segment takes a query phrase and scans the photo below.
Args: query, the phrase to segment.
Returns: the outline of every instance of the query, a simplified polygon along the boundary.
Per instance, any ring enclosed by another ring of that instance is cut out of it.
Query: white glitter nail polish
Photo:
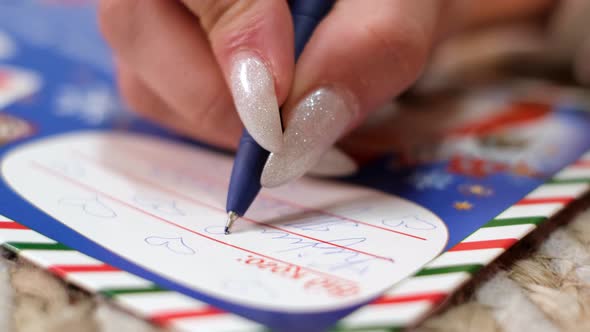
[[[323,154],[316,165],[315,165],[305,174],[320,177],[342,177],[351,175],[358,171],[358,165],[352,158],[338,148],[333,147]]]
[[[274,88],[274,80],[265,63],[252,53],[246,52],[237,55],[234,59],[231,74],[231,90],[236,108],[245,127],[258,144],[267,150],[273,152],[280,151],[282,144],[282,128],[278,105]]]
[[[321,88],[306,96],[292,111],[286,122],[286,127],[283,140],[283,149],[277,153],[271,153],[265,165],[261,179],[262,187],[275,187],[300,177],[315,165],[322,156],[341,136],[348,127],[355,116],[357,107],[351,96],[333,88]]]

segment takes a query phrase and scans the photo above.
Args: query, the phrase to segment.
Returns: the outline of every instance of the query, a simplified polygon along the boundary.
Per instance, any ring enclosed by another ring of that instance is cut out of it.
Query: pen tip
[[[227,221],[224,229],[224,233],[227,235],[230,234],[230,229],[235,221],[239,216],[235,212],[231,211],[229,211]]]

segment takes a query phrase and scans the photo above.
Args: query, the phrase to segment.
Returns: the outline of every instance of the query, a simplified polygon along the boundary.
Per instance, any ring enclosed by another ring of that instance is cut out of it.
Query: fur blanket
[[[415,329],[420,332],[465,331],[490,332],[495,331],[590,331],[590,210],[577,216],[572,222],[556,231],[531,255],[514,263],[507,270],[501,270],[479,285],[466,301],[460,304],[448,307],[445,311],[427,320]],[[156,332],[161,330],[111,306],[102,300],[69,286],[45,272],[6,253],[0,261],[0,331],[31,332],[51,332],[74,331],[104,332],[137,331]]]

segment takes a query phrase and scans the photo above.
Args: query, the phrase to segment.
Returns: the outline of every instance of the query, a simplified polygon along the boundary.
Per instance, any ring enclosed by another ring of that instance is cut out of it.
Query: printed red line
[[[241,217],[241,219],[260,226],[273,229],[324,244],[340,248],[347,251],[354,252],[386,261],[393,262],[392,258],[382,256],[344,246],[292,231],[273,225],[261,222],[245,217]],[[220,212],[225,213],[225,209],[208,204],[192,197],[165,187],[154,181],[149,180],[118,168],[117,169],[120,173],[139,182],[155,187],[174,196],[179,197],[194,204],[203,206]],[[88,161],[97,163],[105,167],[113,168],[112,166],[102,162],[96,161],[80,153],[76,153]]]
[[[558,203],[567,204],[574,200],[574,198],[572,197],[550,197],[548,198],[525,198],[515,204],[518,205],[530,205],[537,204],[554,203]]]
[[[468,242],[463,242],[456,245],[447,251],[462,251],[471,250],[486,249],[501,248],[506,249],[510,247],[519,240],[516,239],[508,238],[506,239],[488,240]]]
[[[383,305],[405,303],[421,301],[428,301],[434,304],[439,303],[447,297],[447,293],[437,292],[431,293],[422,293],[414,294],[399,296],[384,296],[372,302],[371,305]]]
[[[196,309],[181,311],[163,312],[152,315],[149,319],[156,324],[161,325],[166,325],[172,320],[186,318],[192,318],[225,314],[226,312],[211,306],[208,306],[202,309]]]
[[[0,229],[17,229],[28,230],[29,228],[16,222],[10,221],[5,221],[0,222]]]
[[[312,212],[331,216],[343,220],[382,230],[400,235],[409,237],[420,240],[427,241],[427,239],[422,237],[376,225],[375,225],[351,218],[342,216],[337,214],[319,209],[312,208],[293,202],[265,193],[261,193],[259,196],[304,210],[306,212]],[[217,185],[221,185],[228,186],[227,182],[222,181],[214,178],[203,178],[197,177],[191,174],[186,174],[186,172],[182,171],[177,167],[172,167],[173,171],[181,172],[189,177],[208,183],[214,183]],[[151,162],[153,160],[149,160],[142,155],[134,154],[134,156],[143,161]],[[88,159],[88,158],[79,152],[75,152],[79,155]]]
[[[261,196],[280,202],[284,204],[293,206],[299,208],[303,209],[304,211],[317,213],[331,216],[340,219],[351,222],[356,223],[386,231],[409,237],[425,241],[428,239],[422,237],[394,230],[384,227],[367,223],[362,221],[338,215],[331,212],[326,211],[307,207],[296,203],[287,201],[267,194],[261,194]]]
[[[340,245],[327,241],[282,228],[277,226],[257,221],[247,217],[242,216],[241,219],[260,226],[273,229],[282,232],[314,241],[320,243],[336,247],[345,250],[388,261],[394,261],[390,258],[382,256]],[[148,184],[170,194],[181,198],[198,205],[203,205],[220,212],[225,213],[224,209],[218,207],[212,206],[186,195],[164,187],[155,182],[139,177],[121,170],[119,170],[127,176],[135,179],[140,182]]]
[[[240,217],[243,219],[261,226],[277,230],[283,232],[291,234],[297,236],[321,243],[329,245],[346,250],[375,258],[380,259],[391,262],[395,261],[391,258],[382,256],[363,251],[340,245],[334,243],[309,236],[299,233],[288,230],[272,225],[261,222],[256,221],[245,217]]]
[[[112,266],[105,264],[100,264],[96,265],[54,265],[49,267],[48,270],[53,273],[59,276],[63,277],[70,273],[79,272],[107,272],[120,271],[120,270]]]
[[[585,168],[590,168],[590,160],[578,160],[578,161],[568,167]]]
[[[94,192],[110,200],[158,220],[170,225],[184,230],[212,241],[252,254],[279,262],[285,264],[295,266],[313,273],[319,275],[327,276],[332,278],[354,283],[357,283],[351,280],[312,269],[307,267],[303,267],[293,263],[291,263],[272,257],[235,245],[225,242],[183,226],[130,204],[102,191],[68,177],[40,164],[34,161],[30,161],[32,166],[51,175],[89,191]]]

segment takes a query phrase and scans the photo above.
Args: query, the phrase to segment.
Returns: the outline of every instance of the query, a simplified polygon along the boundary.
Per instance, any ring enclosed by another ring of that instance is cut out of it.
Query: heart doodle
[[[152,196],[144,194],[139,194],[134,197],[135,201],[139,204],[150,208],[154,210],[162,213],[168,215],[181,216],[186,214],[178,208],[176,201],[164,198]]]
[[[114,218],[118,216],[112,209],[101,202],[97,196],[89,198],[65,197],[59,200],[60,204],[73,206],[82,208],[81,209],[89,215],[101,218]]]
[[[169,237],[151,236],[144,239],[145,242],[150,245],[155,246],[164,246],[169,250],[177,254],[188,255],[192,255],[197,252],[184,243],[182,237]]]

